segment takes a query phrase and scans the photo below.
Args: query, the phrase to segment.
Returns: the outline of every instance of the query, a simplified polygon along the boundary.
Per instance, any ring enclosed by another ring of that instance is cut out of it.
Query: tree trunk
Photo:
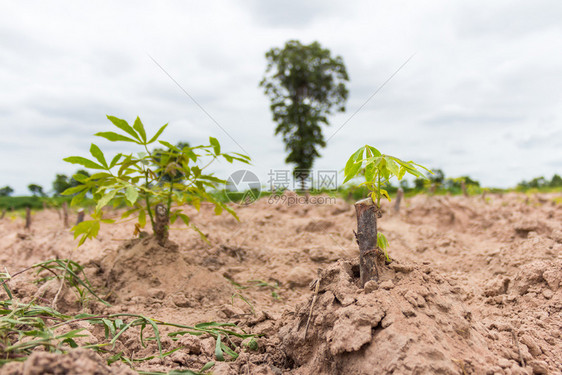
[[[461,188],[462,192],[465,197],[468,197],[468,194],[466,185],[465,181],[462,181],[461,184]]]
[[[31,223],[31,210],[29,206],[27,207],[26,208],[26,220],[25,229],[30,229]]]
[[[85,214],[83,209],[80,209],[78,212],[78,214],[76,224],[77,225],[85,220],[84,219]]]
[[[168,232],[169,214],[167,209],[164,204],[159,203],[155,207],[155,216],[154,231],[154,235],[160,245],[164,246],[168,238]]]
[[[6,213],[6,209],[4,209],[3,208],[2,213],[0,217],[0,219],[3,219],[4,218]]]
[[[377,217],[380,217],[380,211],[375,205],[370,197],[355,203],[357,219],[357,232],[355,235],[360,251],[360,283],[362,288],[370,279],[378,280],[377,258]]]
[[[395,212],[398,213],[400,208],[401,201],[403,197],[404,193],[404,191],[401,187],[399,188],[398,188],[395,200],[394,209]]]

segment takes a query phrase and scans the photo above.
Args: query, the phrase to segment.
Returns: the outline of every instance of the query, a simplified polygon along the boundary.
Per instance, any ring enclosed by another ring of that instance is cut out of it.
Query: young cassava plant
[[[190,222],[190,218],[178,208],[185,204],[190,204],[199,210],[202,201],[213,203],[215,214],[220,214],[224,209],[236,218],[235,212],[229,207],[214,198],[206,191],[226,182],[205,171],[216,160],[223,159],[230,163],[237,161],[249,163],[250,157],[236,153],[222,153],[219,141],[211,136],[208,144],[191,147],[186,144],[174,145],[159,138],[167,126],[163,125],[152,137],[148,138],[143,124],[138,116],[131,127],[125,120],[110,116],[106,116],[119,131],[102,132],[94,134],[113,142],[121,142],[133,144],[139,148],[138,152],[129,154],[119,153],[109,160],[96,144],[91,144],[90,152],[93,159],[77,156],[66,157],[65,161],[98,171],[90,176],[77,174],[73,177],[81,184],[63,191],[63,195],[74,195],[70,205],[76,206],[81,203],[87,195],[91,194],[96,203],[95,212],[91,215],[92,219],[79,223],[72,228],[75,238],[80,238],[78,247],[88,239],[95,238],[100,230],[100,223],[113,223],[114,221],[103,217],[103,208],[109,205],[120,207],[125,205],[129,208],[122,214],[122,220],[135,213],[137,217],[135,233],[139,233],[149,220],[154,234],[159,243],[164,244],[167,239],[169,222],[173,224],[178,218],[204,236],[200,230]],[[157,142],[166,148],[149,150],[149,146]]]
[[[419,169],[432,173],[429,169],[411,161],[407,162],[392,156],[383,154],[374,147],[367,145],[357,150],[349,159],[344,170],[345,179],[344,183],[357,176],[363,174],[365,181],[360,185],[365,185],[370,192],[369,197],[355,203],[357,219],[357,230],[355,234],[360,250],[360,278],[361,286],[364,287],[365,283],[372,279],[378,280],[378,269],[377,265],[379,250],[384,253],[387,262],[391,262],[387,250],[388,242],[385,236],[377,230],[377,218],[382,218],[381,199],[386,197],[390,202],[390,197],[384,186],[390,182],[391,178],[396,177],[399,181],[407,174],[420,178],[427,178]]]

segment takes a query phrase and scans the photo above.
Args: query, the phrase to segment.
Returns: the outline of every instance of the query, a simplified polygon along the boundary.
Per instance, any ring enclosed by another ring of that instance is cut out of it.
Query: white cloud
[[[562,37],[562,5],[555,1],[522,2],[447,1],[415,2],[296,2],[270,3],[256,0],[242,3],[222,1],[198,2],[112,2],[80,3],[65,1],[44,3],[6,2],[0,15],[0,158],[1,185],[11,184],[20,195],[32,181],[49,188],[56,173],[72,173],[76,168],[61,161],[66,155],[85,154],[92,141],[115,153],[115,145],[92,136],[95,132],[109,129],[106,113],[132,120],[139,114],[151,133],[164,123],[171,122],[165,134],[173,141],[205,142],[210,135],[219,138],[227,150],[240,151],[239,147],[151,61],[149,54],[254,158],[255,168],[264,180],[269,169],[284,168],[285,153],[280,138],[274,136],[269,104],[258,85],[265,68],[264,52],[293,38],[307,43],[316,40],[344,59],[351,79],[347,113],[332,116],[332,125],[324,131],[327,138],[414,52],[415,56],[330,142],[315,166],[340,170],[351,152],[368,141],[385,152],[427,163],[451,176],[469,174],[487,185],[508,186],[541,174],[550,176],[562,169],[560,150],[562,91],[562,51],[557,47]],[[228,173],[228,166],[220,165],[217,172]]]

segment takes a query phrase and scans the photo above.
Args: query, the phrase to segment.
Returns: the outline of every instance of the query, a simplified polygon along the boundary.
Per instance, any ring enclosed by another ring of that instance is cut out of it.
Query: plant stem
[[[168,195],[167,208],[168,214],[170,213],[172,201],[173,187],[173,181],[170,181],[170,187]]]
[[[377,208],[380,208],[380,201],[381,195],[380,188],[381,182],[380,173],[378,173],[377,179],[378,177],[377,190],[378,190],[377,197]]]
[[[149,196],[148,192],[145,191],[144,193],[146,205],[146,208],[149,215],[151,221],[151,225],[154,232],[155,224],[152,211],[150,207]],[[146,170],[145,173],[145,186],[147,190],[149,185],[148,176],[148,170]]]

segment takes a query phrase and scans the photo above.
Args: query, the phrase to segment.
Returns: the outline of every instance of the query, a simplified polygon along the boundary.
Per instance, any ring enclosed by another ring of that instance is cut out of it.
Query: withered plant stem
[[[360,284],[363,288],[368,281],[373,279],[378,280],[377,258],[377,218],[381,212],[370,197],[355,203],[355,207],[357,219],[357,231],[355,234],[356,240],[359,246],[360,253],[359,257],[360,277]]]

